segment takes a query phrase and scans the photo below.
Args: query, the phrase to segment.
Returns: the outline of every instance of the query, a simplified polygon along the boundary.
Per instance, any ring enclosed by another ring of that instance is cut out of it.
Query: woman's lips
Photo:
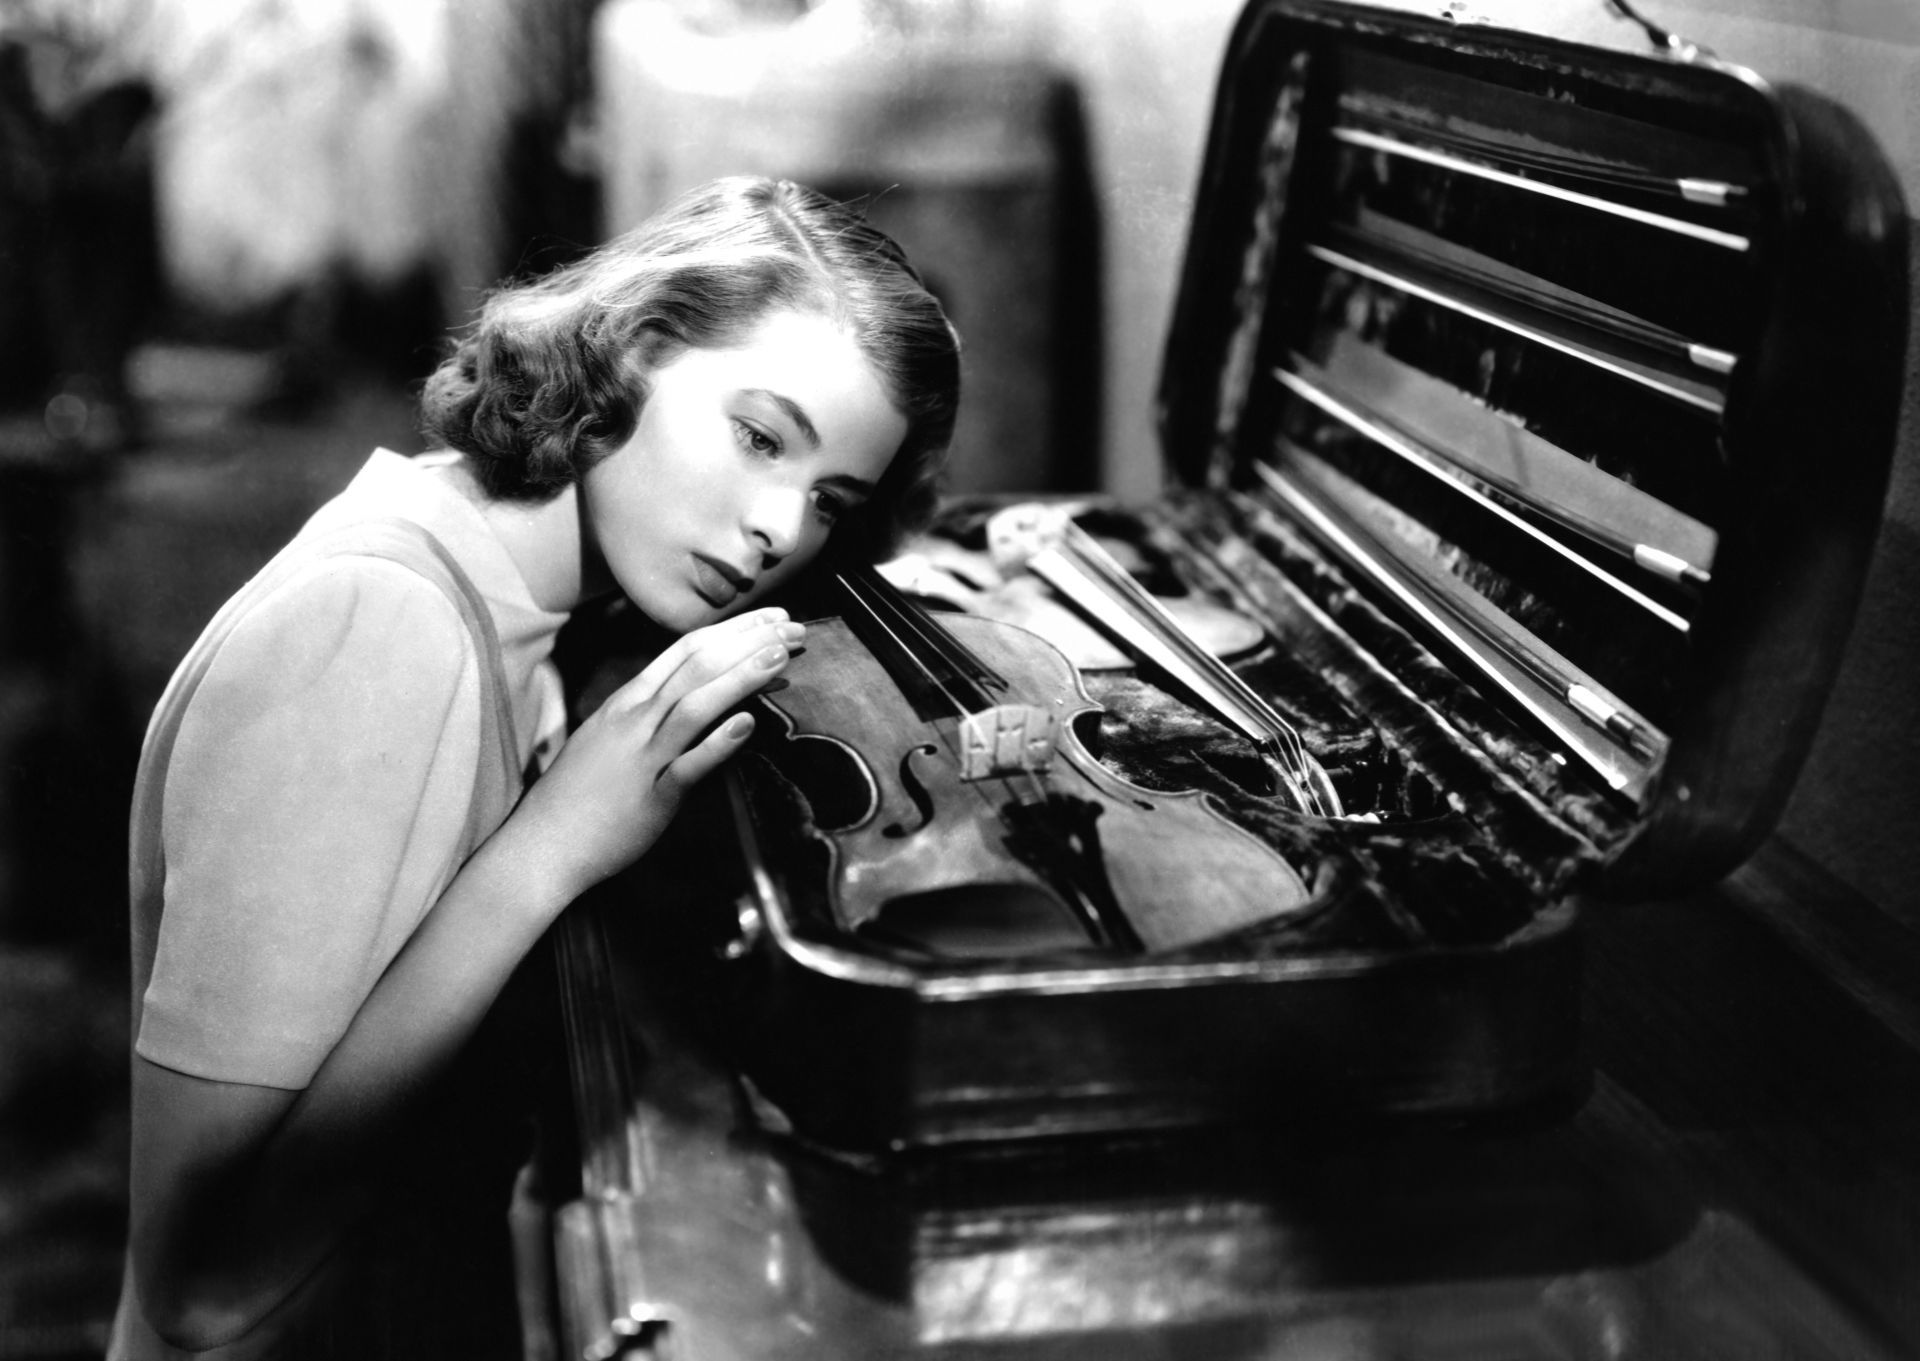
[[[724,562],[695,552],[692,556],[695,566],[695,590],[713,608],[724,607],[752,588],[752,579],[744,577]]]

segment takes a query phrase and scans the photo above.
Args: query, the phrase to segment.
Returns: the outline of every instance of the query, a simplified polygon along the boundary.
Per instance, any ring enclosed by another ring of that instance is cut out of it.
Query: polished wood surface
[[[1053,1358],[1394,1357],[1899,1357],[1920,1350],[1920,997],[1920,940],[1776,843],[1724,883],[1676,902],[1589,905],[1587,1014],[1595,1081],[1579,1109],[1501,1123],[1330,1129],[1314,1121],[1150,1140],[951,1150],[885,1165],[800,1147],[730,1079],[705,1039],[696,974],[675,966],[676,934],[704,890],[645,872],[610,886],[572,920],[563,968],[591,1053],[577,1053],[584,1193],[560,1218],[571,1354],[738,1358],[973,1356]]]

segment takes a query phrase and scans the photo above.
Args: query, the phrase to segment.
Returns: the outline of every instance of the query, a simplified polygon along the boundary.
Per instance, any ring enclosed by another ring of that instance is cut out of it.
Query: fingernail
[[[756,655],[754,659],[758,666],[771,670],[785,663],[789,655],[786,646],[775,644],[762,649]]]
[[[754,721],[751,715],[743,712],[736,714],[726,722],[723,728],[723,733],[727,738],[736,739],[744,736],[752,729]]]
[[[806,634],[805,625],[797,622],[786,622],[779,625],[776,631],[778,635],[784,642],[791,643],[797,642],[804,638]]]

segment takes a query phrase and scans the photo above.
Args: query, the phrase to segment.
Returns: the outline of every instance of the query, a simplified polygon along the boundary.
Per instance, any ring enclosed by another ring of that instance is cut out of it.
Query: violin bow
[[[1131,650],[1179,682],[1225,723],[1242,733],[1257,750],[1282,792],[1304,813],[1331,818],[1344,817],[1340,799],[1325,771],[1304,746],[1293,726],[1239,675],[1198,642],[1094,538],[1075,524],[1063,508],[1028,504],[1001,510],[988,525],[989,542],[997,562],[1026,569],[1042,579]]]

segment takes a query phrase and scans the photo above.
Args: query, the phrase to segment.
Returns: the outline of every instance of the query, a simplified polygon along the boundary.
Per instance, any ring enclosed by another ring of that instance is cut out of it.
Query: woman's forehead
[[[735,382],[742,387],[768,390],[802,401],[808,393],[823,401],[829,397],[866,398],[876,394],[891,406],[897,403],[877,366],[862,350],[854,333],[829,316],[807,311],[782,310],[769,313],[731,339],[718,345],[687,347],[655,368],[659,373],[688,366],[713,383]]]

